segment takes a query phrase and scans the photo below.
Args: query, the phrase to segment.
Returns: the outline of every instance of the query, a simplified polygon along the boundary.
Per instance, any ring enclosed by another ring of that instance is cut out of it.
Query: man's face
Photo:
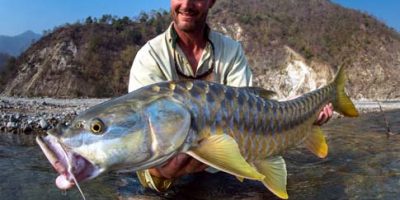
[[[209,8],[211,8],[215,1],[216,0],[171,0],[171,13],[175,26],[175,28],[181,31],[185,32],[189,32],[198,31],[199,28],[202,28],[206,21],[207,16]]]

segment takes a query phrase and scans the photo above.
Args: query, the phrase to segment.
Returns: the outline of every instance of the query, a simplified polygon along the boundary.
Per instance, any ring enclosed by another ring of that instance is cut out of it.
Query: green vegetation
[[[265,74],[271,68],[277,67],[285,59],[281,50],[283,46],[288,46],[298,52],[310,62],[315,61],[322,61],[332,66],[341,65],[344,61],[352,63],[360,63],[371,68],[375,65],[389,66],[393,64],[393,55],[389,52],[399,52],[400,34],[367,14],[352,10],[345,9],[326,0],[299,0],[293,1],[271,0],[218,0],[215,6],[210,13],[209,22],[212,27],[233,37],[241,40],[248,59],[255,73]],[[160,10],[141,14],[134,18],[124,17],[120,18],[110,15],[104,15],[100,18],[90,17],[72,24],[67,24],[44,32],[45,36],[17,59],[11,60],[5,73],[1,75],[1,91],[5,83],[11,82],[23,64],[30,66],[39,65],[45,67],[44,74],[36,76],[38,83],[32,83],[33,90],[29,89],[29,95],[37,96],[102,97],[118,96],[126,93],[130,66],[138,50],[148,41],[164,31],[170,23],[170,17],[168,11]],[[53,63],[47,54],[52,54],[43,50],[65,43],[72,43],[77,52],[64,51],[56,57],[66,56],[69,67],[64,69],[50,70],[59,65]],[[63,89],[50,90],[42,89],[53,85],[69,82],[64,80],[73,78],[79,84],[59,87]],[[19,92],[23,87],[22,83],[13,89],[11,94],[28,95]],[[41,51],[48,53],[44,56],[38,56]],[[381,52],[377,47],[387,49]],[[242,29],[240,34],[238,27]],[[35,72],[40,70],[31,70]]]
[[[362,49],[375,48],[376,43],[390,44],[390,37],[400,41],[400,35],[373,17],[358,11],[345,9],[326,0],[300,0],[292,1],[270,0],[238,0],[234,1],[224,0],[219,0],[211,15],[212,22],[217,28],[219,24],[229,25],[239,23],[248,39],[245,46],[248,55],[253,55],[257,52],[265,50],[275,43],[289,46],[294,49],[308,59],[319,59],[334,65],[340,64],[343,59],[353,59],[352,56],[357,57],[353,52],[358,52]],[[250,56],[249,60],[255,60],[264,59]]]
[[[0,91],[2,91],[5,87],[9,80],[16,76],[17,70],[17,61],[15,57],[8,56],[1,53],[0,58],[1,56],[3,60],[4,58],[4,63],[2,63],[2,67],[0,71]]]
[[[68,88],[70,96],[103,97],[118,96],[126,93],[130,67],[137,52],[147,41],[164,31],[170,23],[169,13],[165,11],[161,10],[148,13],[141,13],[135,20],[128,17],[119,18],[111,15],[104,15],[100,18],[87,17],[84,21],[57,27],[53,30],[45,31],[45,35],[42,40],[35,44],[23,55],[19,59],[23,62],[29,61],[29,56],[47,47],[53,47],[60,43],[67,43],[71,42],[77,46],[77,55],[72,55],[73,68],[56,71],[51,71],[51,61],[35,61],[40,63],[49,71],[46,76],[41,77],[43,82],[50,81],[51,77],[70,78],[72,77],[63,77],[64,74],[70,74],[79,81],[80,88]],[[39,91],[28,94],[33,96],[40,95],[46,95],[46,91]],[[72,52],[65,51],[63,57]],[[52,96],[57,94],[49,94]]]
[[[97,86],[93,96],[106,96],[121,95],[127,92],[127,86],[130,67],[139,48],[152,38],[164,31],[169,24],[169,14],[165,11],[155,11],[149,14],[142,13],[139,17],[140,20],[132,20],[127,17],[119,18],[112,17],[111,15],[104,15],[99,20],[87,18],[85,24],[77,25],[77,29],[81,28],[84,34],[79,37],[85,42],[80,45],[82,49],[81,54],[76,61],[78,66],[83,66],[78,75],[89,84],[96,84]]]
[[[0,53],[0,72],[2,71],[4,67],[8,60],[8,58],[9,60],[11,56],[5,53]]]

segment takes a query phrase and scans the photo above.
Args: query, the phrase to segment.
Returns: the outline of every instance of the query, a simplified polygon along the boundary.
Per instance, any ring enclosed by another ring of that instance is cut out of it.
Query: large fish
[[[95,106],[76,117],[70,125],[61,125],[49,131],[47,137],[37,137],[37,141],[48,159],[60,174],[56,181],[57,186],[64,189],[71,187],[77,182],[93,178],[108,170],[143,170],[161,165],[177,154],[183,152],[208,165],[235,176],[239,179],[249,179],[261,181],[269,190],[282,199],[288,198],[286,187],[287,172],[285,162],[280,155],[287,149],[303,143],[312,152],[323,159],[328,154],[328,148],[324,136],[319,126],[313,124],[323,106],[332,101],[335,110],[347,116],[354,117],[359,114],[344,90],[344,72],[340,68],[335,78],[330,84],[292,100],[280,102],[268,98],[269,92],[259,88],[231,87],[215,83],[200,81],[181,81],[163,82],[147,86],[120,97]]]

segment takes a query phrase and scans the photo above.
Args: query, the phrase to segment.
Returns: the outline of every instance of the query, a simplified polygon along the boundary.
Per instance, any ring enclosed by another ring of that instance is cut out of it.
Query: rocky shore
[[[24,98],[0,97],[0,133],[29,134],[42,134],[54,127],[61,122],[68,122],[81,112],[92,106],[100,103],[109,99],[63,99],[41,98]],[[380,112],[381,110],[385,111],[395,109],[400,109],[400,101],[382,101],[378,103],[377,101],[356,101],[356,107],[362,112]]]
[[[108,99],[63,99],[41,98],[24,98],[0,97],[0,132],[5,132],[17,134],[42,134],[54,127],[61,122],[68,122],[81,112],[92,106],[107,100]]]

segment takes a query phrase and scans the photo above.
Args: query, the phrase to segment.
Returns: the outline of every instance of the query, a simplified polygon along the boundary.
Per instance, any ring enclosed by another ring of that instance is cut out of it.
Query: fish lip
[[[74,152],[60,142],[59,142],[57,138],[51,135],[45,137],[39,136],[36,137],[36,141],[45,155],[48,160],[53,167],[61,176],[65,176],[71,188],[74,184],[75,186],[74,177],[78,183],[79,182],[94,178],[100,174],[102,170],[94,165],[84,157]],[[71,163],[71,170],[68,169],[68,162],[66,156],[68,156]],[[61,187],[58,184],[57,187]],[[62,189],[67,189],[65,188],[59,188]]]

